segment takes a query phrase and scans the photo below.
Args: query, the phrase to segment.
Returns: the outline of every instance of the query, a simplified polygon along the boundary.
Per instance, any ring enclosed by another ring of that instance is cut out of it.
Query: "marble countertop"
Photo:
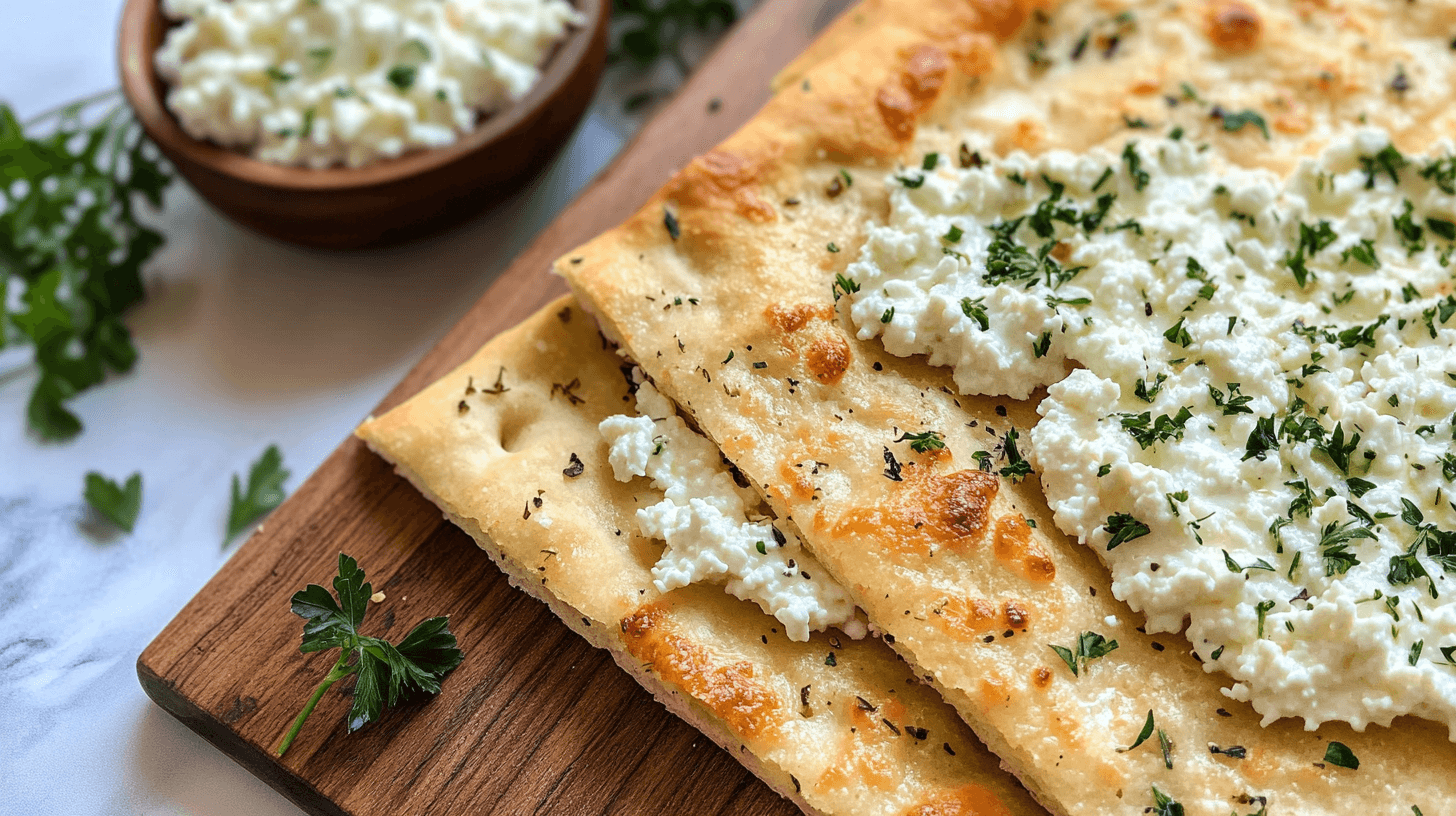
[[[294,249],[245,232],[211,211],[179,179],[153,220],[168,242],[147,267],[148,299],[128,317],[141,357],[132,373],[112,379],[71,403],[86,425],[80,437],[62,444],[42,443],[24,427],[25,405],[35,377],[27,352],[0,352],[0,381],[0,814],[300,814],[299,810],[149,701],[136,680],[137,654],[236,549],[223,544],[231,475],[245,470],[271,442],[280,445],[295,488],[490,284],[520,249],[617,153],[641,120],[623,111],[626,98],[677,79],[669,68],[648,76],[611,72],[582,125],[546,173],[515,197],[450,234],[405,247],[361,254]],[[7,12],[7,47],[0,51],[0,94],[22,117],[115,85],[114,31],[122,0],[50,0]],[[84,474],[92,469],[117,479],[139,470],[145,483],[142,511],[133,534],[118,534],[97,521],[81,499]]]

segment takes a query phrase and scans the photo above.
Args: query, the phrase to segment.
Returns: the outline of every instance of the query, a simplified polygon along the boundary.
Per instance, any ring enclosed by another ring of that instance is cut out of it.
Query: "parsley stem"
[[[357,671],[358,665],[350,666],[345,665],[350,653],[345,651],[328,674],[315,690],[310,698],[293,722],[290,730],[286,733],[277,750],[277,755],[282,756],[291,745],[305,721],[311,714],[323,695],[335,682]]]

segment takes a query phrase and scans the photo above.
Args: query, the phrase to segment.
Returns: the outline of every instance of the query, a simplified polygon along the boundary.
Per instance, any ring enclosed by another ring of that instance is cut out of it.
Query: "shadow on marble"
[[[128,767],[126,796],[132,801],[118,803],[117,811],[144,814],[186,813],[195,816],[300,816],[302,811],[168,714],[149,702],[140,713],[129,741],[127,756]]]

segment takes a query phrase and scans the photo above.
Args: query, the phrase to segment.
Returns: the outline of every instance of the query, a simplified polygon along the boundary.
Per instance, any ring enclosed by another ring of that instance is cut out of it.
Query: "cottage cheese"
[[[539,79],[538,66],[568,28],[584,20],[565,0],[163,0],[164,14],[181,24],[171,29],[155,58],[157,70],[170,87],[165,102],[191,137],[249,150],[254,157],[271,162],[320,168],[338,164],[355,167],[412,150],[447,146],[475,128],[480,117],[495,112],[526,93]]]
[[[1026,398],[1038,386],[1050,386],[1031,436],[1032,457],[1059,527],[1093,548],[1111,569],[1115,595],[1146,615],[1150,632],[1183,630],[1207,668],[1233,677],[1228,696],[1250,702],[1265,718],[1303,717],[1307,728],[1341,720],[1358,729],[1410,714],[1456,726],[1456,427],[1456,299],[1451,295],[1456,233],[1456,159],[1399,156],[1381,131],[1365,130],[1336,143],[1319,160],[1306,160],[1287,178],[1220,165],[1184,139],[1144,138],[1122,153],[1013,155],[980,168],[912,169],[893,180],[891,222],[875,230],[847,274],[860,285],[850,311],[861,338],[880,337],[892,354],[927,354],[969,392]]]
[[[836,626],[855,638],[865,635],[865,625],[854,618],[854,607],[846,592],[802,546],[796,536],[765,517],[750,521],[750,510],[761,503],[757,494],[736,484],[715,444],[693,430],[677,415],[675,406],[648,382],[641,382],[635,395],[639,416],[616,415],[600,422],[599,431],[610,445],[609,461],[619,482],[647,475],[665,499],[636,513],[641,534],[667,542],[667,549],[652,570],[655,587],[662,593],[697,582],[724,582],[726,590],[740,599],[753,601],[783,624],[791,640],[807,641],[810,631]]]

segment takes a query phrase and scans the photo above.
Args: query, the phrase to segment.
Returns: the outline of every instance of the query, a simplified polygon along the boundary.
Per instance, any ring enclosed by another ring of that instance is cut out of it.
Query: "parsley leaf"
[[[1119,645],[1116,640],[1109,640],[1099,633],[1084,631],[1079,635],[1075,650],[1066,647],[1047,644],[1068,666],[1074,676],[1079,676],[1080,670],[1088,661],[1103,657],[1117,649]]]
[[[142,482],[140,472],[134,473],[128,478],[123,486],[95,471],[86,473],[84,495],[85,501],[98,513],[120,529],[128,533],[132,532],[140,510],[142,494]]]
[[[1149,526],[1127,513],[1118,512],[1108,517],[1104,525],[1110,536],[1106,549],[1110,551],[1124,543],[1146,536],[1151,532]]]
[[[1122,157],[1128,168],[1128,174],[1132,179],[1136,190],[1141,191],[1147,187],[1150,181],[1150,174],[1142,168],[1141,157],[1135,150],[1135,142],[1128,142],[1125,146]]]
[[[1322,529],[1320,544],[1326,575],[1346,574],[1351,568],[1361,563],[1354,553],[1348,551],[1352,542],[1363,539],[1375,540],[1376,536],[1374,532],[1353,520],[1342,524],[1331,522]]]
[[[1132,745],[1124,749],[1119,749],[1119,752],[1127,752],[1135,749],[1145,742],[1152,734],[1155,726],[1154,713],[1150,708],[1145,723],[1137,738]]]
[[[1238,132],[1248,125],[1253,125],[1261,131],[1266,140],[1270,140],[1270,133],[1265,119],[1253,109],[1246,109],[1236,113],[1223,113],[1221,118],[1223,130],[1227,132]]]
[[[1151,412],[1144,412],[1140,414],[1120,414],[1121,428],[1138,442],[1141,449],[1145,450],[1157,442],[1173,439],[1182,440],[1186,423],[1193,417],[1188,407],[1184,406],[1179,409],[1174,416],[1160,415],[1155,420],[1151,418]]]
[[[1278,448],[1278,440],[1275,432],[1273,416],[1269,417],[1257,417],[1254,427],[1246,441],[1246,451],[1241,460],[1246,461],[1251,458],[1256,458],[1262,461],[1266,458],[1269,452]]]
[[[29,426],[44,439],[57,440],[75,437],[83,425],[64,403],[104,380],[108,372],[123,373],[131,369],[138,355],[120,315],[143,299],[140,268],[164,242],[161,235],[137,222],[138,197],[156,207],[172,178],[170,170],[153,152],[125,105],[117,105],[98,118],[82,115],[97,103],[115,96],[109,93],[75,103],[35,119],[57,122],[46,136],[29,137],[8,106],[0,106],[0,260],[0,351],[11,345],[32,345],[39,376],[26,409]]]
[[[989,329],[989,319],[986,310],[983,297],[973,300],[968,297],[963,297],[960,302],[961,310],[966,317],[976,322],[976,323],[983,332]]]
[[[1232,382],[1226,384],[1228,395],[1226,399],[1223,393],[1210,384],[1208,390],[1215,407],[1221,408],[1223,416],[1231,416],[1241,414],[1252,414],[1252,409],[1248,408],[1248,403],[1252,401],[1252,397],[1240,393],[1240,383]]]
[[[1154,785],[1151,790],[1154,798],[1155,806],[1149,811],[1154,816],[1185,816],[1185,807],[1163,793]]]
[[[1336,741],[1331,741],[1328,745],[1324,760],[1330,764],[1354,770],[1359,768],[1360,762],[1348,746]]]
[[[1007,465],[999,470],[999,475],[1012,479],[1013,483],[1018,483],[1032,472],[1031,466],[1020,453],[1017,445],[1018,433],[1014,427],[1009,429],[1004,439],[1003,448],[1004,455],[1007,460]]]
[[[1378,175],[1384,173],[1389,176],[1393,184],[1399,184],[1398,171],[1404,168],[1408,162],[1404,157],[1393,145],[1387,144],[1382,150],[1373,155],[1362,156],[1358,159],[1362,170],[1366,175],[1365,189],[1373,189]]]
[[[353,558],[340,552],[337,575],[332,582],[338,600],[324,587],[312,584],[291,596],[291,611],[305,620],[300,651],[306,654],[336,648],[342,650],[337,661],[313,693],[281,741],[276,753],[283,756],[326,690],[341,678],[358,674],[351,707],[346,717],[346,733],[351,733],[380,718],[386,705],[393,706],[413,693],[436,694],[444,677],[461,663],[463,655],[448,628],[448,617],[434,617],[417,624],[397,646],[379,638],[364,635],[359,631],[374,590]]]
[[[242,491],[238,474],[233,474],[231,496],[225,543],[282,503],[285,496],[282,485],[291,473],[282,466],[281,453],[276,445],[270,445],[250,467],[246,491]]]
[[[407,64],[400,64],[392,67],[387,73],[386,79],[402,93],[407,91],[414,85],[418,70],[416,66]]]
[[[1193,341],[1185,326],[1185,318],[1180,317],[1178,321],[1171,327],[1163,333],[1164,338],[1169,342],[1178,345],[1183,348],[1189,347]]]
[[[895,441],[909,441],[911,449],[918,453],[926,453],[932,450],[940,450],[946,447],[941,433],[932,430],[918,433],[904,433],[901,438]]]

